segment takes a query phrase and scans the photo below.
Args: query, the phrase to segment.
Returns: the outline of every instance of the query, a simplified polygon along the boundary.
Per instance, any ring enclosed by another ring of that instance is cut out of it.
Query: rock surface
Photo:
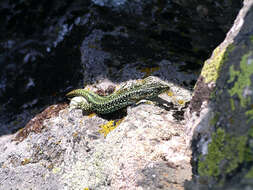
[[[83,116],[82,110],[71,110],[67,108],[60,111],[58,115],[49,119],[44,120],[42,132],[38,133],[31,132],[22,142],[12,141],[9,137],[1,138],[0,145],[0,161],[1,165],[0,176],[1,180],[0,189],[9,189],[10,185],[14,188],[29,189],[82,189],[86,188],[93,189],[183,189],[184,180],[191,180],[191,169],[190,160],[191,152],[186,148],[183,123],[172,121],[170,115],[167,110],[157,106],[145,104],[141,104],[135,107],[129,107],[127,116],[122,119],[108,122],[106,119],[96,116]],[[117,128],[107,134],[106,127],[115,127]]]
[[[190,105],[186,115],[188,119],[187,123],[188,137],[192,142],[195,177],[190,183],[186,185],[186,189],[235,189],[248,190],[253,189],[253,143],[253,121],[252,116],[253,94],[253,81],[252,83],[253,66],[253,1],[246,0],[243,7],[237,17],[225,40],[215,49],[210,59],[206,61],[196,85]]]
[[[183,72],[189,72],[197,74],[204,60],[210,55],[212,51],[224,38],[242,4],[241,0],[209,1],[194,0],[188,1],[157,1],[105,0],[82,1],[78,0],[63,2],[53,0],[49,2],[45,0],[38,2],[34,0],[24,1],[0,1],[1,24],[0,33],[0,126],[0,134],[10,134],[25,126],[28,121],[34,116],[50,105],[63,101],[64,96],[69,89],[80,87],[89,83],[94,84],[94,80],[103,77],[108,78],[114,82],[120,82],[140,77],[130,73],[119,72],[128,76],[127,78],[118,73],[121,69],[129,67],[144,71],[150,74],[149,68],[156,69],[162,60],[176,62]],[[102,73],[88,73],[96,64]],[[196,80],[191,80],[188,89],[193,86]],[[103,71],[110,72],[109,76],[105,75]],[[80,46],[83,53],[80,56]],[[95,78],[88,78],[91,74]],[[91,54],[85,54],[86,50]],[[81,59],[83,63],[79,64]],[[171,76],[168,72],[167,76]]]
[[[236,0],[212,1],[177,1],[147,1],[115,0],[69,1],[65,3],[27,0],[19,2],[8,1],[0,3],[1,19],[2,23],[0,41],[0,66],[4,66],[0,73],[0,189],[71,189],[75,190],[148,189],[152,190],[159,189],[184,189],[185,182],[189,180],[187,188],[193,188],[206,182],[214,186],[220,179],[212,178],[208,166],[204,161],[207,154],[203,154],[202,175],[202,183],[194,183],[196,179],[192,180],[191,156],[194,154],[193,171],[198,172],[198,151],[195,146],[192,153],[188,146],[196,128],[189,122],[187,126],[183,115],[191,98],[193,86],[196,82],[201,64],[224,38],[243,2]],[[109,94],[126,82],[130,82],[150,75],[157,76],[171,85],[171,91],[160,96],[164,100],[159,104],[143,103],[107,116],[85,115],[79,110],[70,109],[63,98],[64,94],[73,88],[85,87],[102,95]],[[206,99],[216,105],[226,102],[222,97],[216,101],[208,98],[214,81],[208,81],[208,88],[197,83],[193,100],[188,113],[192,114],[200,113]],[[234,172],[234,166],[242,168],[245,175],[250,177],[252,171],[247,168],[252,162],[241,161],[241,153],[238,160],[231,160],[234,165],[225,164],[224,168],[229,167],[229,171]],[[223,137],[218,143],[226,142],[230,135],[225,134],[223,127],[213,134],[204,125],[203,129],[211,141],[212,137]],[[235,137],[231,144],[240,145],[238,150],[246,144],[252,149],[249,136],[243,138]],[[194,143],[207,152],[208,141],[195,139]],[[231,83],[239,77],[238,71],[239,65],[234,65]],[[246,96],[251,93],[249,83],[245,92]],[[252,30],[245,29],[244,36],[251,34]],[[200,77],[205,76],[207,62]],[[241,17],[247,12],[247,8],[243,8]],[[217,118],[218,122],[225,122],[222,117]],[[198,98],[198,92],[203,93],[203,98]],[[245,102],[245,111],[251,99]],[[227,174],[222,174],[222,179],[227,179]],[[218,177],[222,173],[215,168]],[[251,42],[246,40],[244,45],[246,46]],[[250,54],[244,59],[251,60]],[[229,74],[224,66],[224,74]],[[236,27],[230,31],[241,29]],[[234,100],[237,107],[238,99]],[[216,77],[221,81],[226,79]],[[6,27],[10,31],[3,31]],[[245,5],[250,2],[245,0]],[[250,184],[246,179],[245,184]],[[221,156],[218,161],[225,157]]]

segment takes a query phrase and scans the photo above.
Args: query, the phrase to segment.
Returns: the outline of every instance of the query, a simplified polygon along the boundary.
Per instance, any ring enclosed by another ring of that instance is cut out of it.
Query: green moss
[[[251,168],[247,174],[246,173],[245,178],[252,179],[253,179],[253,167],[251,167]]]
[[[216,124],[219,118],[219,113],[216,113],[214,117],[210,120],[210,125],[213,126]]]
[[[222,129],[218,129],[216,134],[213,134],[212,137],[212,144],[211,142],[208,146],[208,154],[205,160],[199,162],[199,166],[198,170],[200,175],[203,176],[219,176],[220,174],[219,163],[224,159],[224,155],[222,152],[223,147],[224,145],[225,137],[225,133]]]
[[[233,112],[235,109],[234,101],[231,97],[230,99],[230,103],[231,109]]]
[[[227,138],[227,141],[231,141],[227,144],[229,145],[225,147],[226,159],[229,160],[228,166],[226,169],[226,173],[229,173],[238,167],[238,165],[244,161],[245,151],[246,153],[246,147],[247,137],[245,136],[241,136],[239,137],[235,137],[230,140],[230,138]]]
[[[253,138],[253,126],[251,126],[251,127],[248,134],[249,134],[249,137]]]
[[[238,167],[238,165],[244,161],[245,151],[246,153],[246,148],[247,136],[241,136],[237,137],[230,135],[226,134],[224,130],[220,128],[212,135],[212,141],[208,146],[208,153],[205,157],[201,155],[199,164],[198,169],[200,176],[217,177],[224,173],[226,174],[229,173]]]
[[[251,119],[252,121],[253,119],[253,109],[246,111],[245,113],[248,118],[247,123],[249,123]]]
[[[233,65],[229,67],[230,76],[229,83],[235,81],[234,84],[234,86],[230,89],[228,91],[231,97],[232,96],[236,95],[239,97],[241,106],[244,107],[249,103],[250,103],[250,96],[245,97],[243,96],[244,92],[245,89],[250,87],[251,83],[251,76],[253,73],[253,58],[250,58],[251,55],[252,57],[252,52],[249,52],[243,56],[240,62],[240,70],[235,70]]]
[[[211,90],[210,99],[215,99],[220,92],[221,91],[219,91],[216,89],[215,88],[212,92]]]
[[[253,35],[251,35],[250,38],[251,43],[253,43]]]
[[[200,75],[204,77],[205,83],[214,82],[216,82],[221,66],[226,60],[229,53],[230,52],[234,49],[234,45],[232,44],[230,44],[227,48],[221,49],[218,47],[214,50],[211,58],[204,63],[204,66]]]

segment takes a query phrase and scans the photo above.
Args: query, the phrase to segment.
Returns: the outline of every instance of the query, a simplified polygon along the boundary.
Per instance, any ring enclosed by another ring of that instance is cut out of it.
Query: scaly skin
[[[84,89],[77,89],[70,92],[65,96],[70,98],[78,96],[81,96],[85,98],[87,102],[79,102],[76,107],[82,109],[87,112],[95,112],[99,114],[105,114],[113,112],[128,106],[134,104],[143,99],[150,100],[156,97],[160,94],[165,92],[169,90],[169,86],[165,83],[161,81],[158,81],[156,77],[148,77],[143,79],[141,83],[134,84],[127,88],[122,88],[110,95],[106,96],[99,96],[99,95]]]

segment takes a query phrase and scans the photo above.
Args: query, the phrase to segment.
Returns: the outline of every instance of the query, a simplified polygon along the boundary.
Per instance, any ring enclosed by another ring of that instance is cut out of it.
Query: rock
[[[209,1],[156,1],[102,0],[61,2],[54,0],[49,2],[44,0],[35,3],[31,0],[17,2],[13,1],[0,1],[1,25],[0,48],[1,52],[0,59],[0,116],[1,134],[10,134],[25,126],[28,121],[48,106],[62,101],[66,92],[71,88],[80,88],[84,85],[97,83],[97,80],[109,79],[113,82],[121,82],[140,78],[144,75],[136,74],[136,70],[148,75],[157,70],[162,65],[161,71],[166,66],[165,62],[171,62],[182,70],[189,73],[198,73],[202,63],[209,55],[214,47],[223,40],[235,17],[242,5],[241,1],[235,0],[217,1],[213,2]],[[191,81],[186,81],[189,89],[195,84],[196,75]],[[170,73],[165,76],[173,78]],[[172,81],[177,85],[177,81]]]
[[[253,189],[252,176],[253,167],[252,163],[253,159],[253,120],[252,116],[253,94],[253,82],[252,84],[253,63],[253,1],[246,0],[226,38],[214,51],[211,57],[205,63],[200,76],[196,84],[192,100],[186,114],[187,120],[188,140],[192,142],[193,155],[195,176],[193,180],[186,184],[186,189],[233,189]]]
[[[98,116],[83,116],[81,110],[62,109],[57,116],[53,116],[49,119],[45,119],[42,125],[43,129],[38,133],[30,132],[27,137],[22,139],[17,138],[12,141],[8,138],[1,139],[0,148],[0,163],[1,189],[7,189],[11,186],[12,188],[33,189],[71,189],[75,190],[87,188],[96,189],[183,189],[184,180],[191,180],[190,151],[186,149],[183,123],[172,121],[167,111],[157,106],[145,104],[141,104],[135,107],[129,107],[127,116],[123,119],[111,122]],[[105,131],[111,125],[117,128],[109,133]]]
[[[184,189],[185,180],[194,187],[194,182],[190,183],[192,174],[191,151],[187,146],[193,133],[185,134],[185,122],[183,115],[191,98],[191,91],[197,79],[201,63],[224,38],[243,2],[236,0],[212,1],[133,1],[103,0],[81,1],[77,0],[60,3],[56,1],[41,1],[35,3],[31,0],[18,2],[8,1],[0,3],[1,18],[0,55],[0,164],[0,189],[91,189],[109,190],[114,189]],[[109,94],[120,86],[150,75],[154,75],[169,83],[172,91],[159,96],[164,100],[157,105],[143,102],[108,116],[86,115],[80,110],[73,110],[66,106],[64,96],[71,88],[88,88],[102,95]],[[204,100],[209,100],[210,89],[203,85],[194,90],[203,94]],[[195,95],[190,108],[196,114],[196,106],[201,111],[202,99],[198,103]],[[217,130],[217,133],[208,136],[221,137],[221,143],[228,138],[224,130]],[[244,145],[249,138],[236,138],[231,144]],[[201,128],[209,135],[211,129],[205,127]],[[238,68],[234,67],[234,72],[236,81]],[[250,88],[245,91],[246,95],[250,93]],[[250,170],[246,176],[251,175]],[[206,167],[205,162],[202,168]]]

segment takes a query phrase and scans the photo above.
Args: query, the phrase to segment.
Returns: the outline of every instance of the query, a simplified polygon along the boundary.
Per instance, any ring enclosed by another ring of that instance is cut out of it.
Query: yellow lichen
[[[117,121],[111,120],[109,121],[105,124],[100,126],[101,130],[100,128],[99,133],[104,134],[104,138],[105,137],[109,134],[109,132],[113,130],[117,127],[119,126],[119,124],[124,120],[122,119],[121,119]]]
[[[25,165],[29,163],[30,163],[31,159],[27,158],[25,158],[22,162],[21,160],[21,165]]]
[[[227,174],[235,170],[239,165],[241,163],[245,160],[247,150],[246,145],[248,137],[246,136],[237,136],[231,135],[226,133],[224,129],[218,128],[218,129],[212,136],[212,140],[213,141],[208,144],[208,154],[204,156],[200,156],[200,160],[198,165],[198,169],[200,176],[217,177],[219,176],[223,173]]]
[[[152,105],[153,103],[153,102],[148,100],[144,102],[146,103],[144,104],[147,104]]]
[[[171,97],[174,96],[173,92],[172,91],[168,91],[167,94],[167,95]]]
[[[157,67],[153,67],[149,68],[142,68],[140,71],[146,74],[145,75],[144,77],[150,76],[153,72],[157,71],[161,68]]]
[[[180,105],[184,105],[185,103],[185,101],[183,100],[177,100],[177,103]]]
[[[61,144],[61,140],[59,140],[54,144],[58,145]]]
[[[91,118],[95,116],[97,114],[94,113],[92,113],[87,116],[90,118]]]
[[[60,172],[61,170],[62,169],[58,167],[54,167],[52,170],[52,173],[56,174]]]
[[[52,163],[48,165],[47,168],[47,169],[52,170],[54,166]]]
[[[225,50],[227,49],[223,49],[221,50],[218,46],[214,51],[212,57],[204,63],[204,66],[200,75],[204,77],[205,83],[214,82],[216,81],[218,77],[218,73],[222,62],[223,62]]]
[[[225,48],[221,49],[222,48],[218,47],[214,50],[211,58],[204,63],[204,66],[201,72],[201,76],[203,76],[205,81],[205,83],[216,82],[217,79],[222,65],[226,60],[228,56],[228,52],[229,53],[234,49],[234,45],[232,43]]]
[[[73,138],[77,138],[79,133],[77,132],[75,132],[71,135],[73,135]]]
[[[234,83],[232,89],[231,87],[228,91],[231,97],[232,97],[235,95],[237,95],[238,96],[240,100],[240,104],[242,107],[246,107],[251,101],[251,95],[244,95],[247,88],[250,89],[251,83],[251,79],[253,72],[253,60],[252,58],[253,54],[250,50],[249,52],[242,56],[240,63],[240,69],[236,69],[235,70],[234,65],[231,65],[229,69],[230,74],[230,78],[228,81],[228,83]]]

